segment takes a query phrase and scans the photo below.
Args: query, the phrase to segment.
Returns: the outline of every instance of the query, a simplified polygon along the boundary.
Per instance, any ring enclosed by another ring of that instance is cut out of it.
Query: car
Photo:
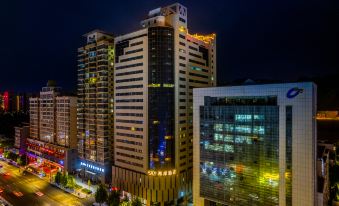
[[[13,191],[13,194],[18,197],[22,197],[23,195],[21,192],[17,191]]]
[[[9,176],[11,174],[8,172],[2,174],[5,176]]]
[[[3,193],[4,192],[4,188],[0,187],[0,193]]]
[[[35,193],[35,194],[40,197],[44,195],[42,192],[38,191]]]

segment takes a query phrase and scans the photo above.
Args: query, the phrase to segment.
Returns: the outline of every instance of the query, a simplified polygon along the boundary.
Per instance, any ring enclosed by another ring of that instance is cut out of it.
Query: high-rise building
[[[26,143],[27,139],[29,136],[29,125],[25,124],[21,126],[17,126],[13,129],[15,129],[15,139],[14,146],[17,150],[18,149],[20,155],[26,153]]]
[[[27,154],[30,160],[31,161],[35,161],[45,168],[44,170],[47,174],[47,170],[50,172],[54,169],[54,171],[66,171],[70,172],[75,171],[75,164],[77,156],[77,152],[76,148],[77,144],[76,127],[77,123],[76,119],[77,109],[77,98],[72,96],[63,96],[61,92],[61,88],[56,86],[55,81],[48,81],[47,87],[43,87],[39,97],[31,98],[29,99],[30,103],[30,136],[27,140]]]
[[[7,91],[5,91],[3,95],[3,99],[4,111],[7,111],[5,112],[9,111],[9,92]]]
[[[0,111],[3,111],[4,109],[4,98],[2,93],[0,91]]]
[[[61,88],[56,86],[54,81],[49,81],[46,87],[43,87],[41,93],[40,91],[39,104],[39,139],[45,142],[49,142],[51,143],[56,142],[56,97],[60,95]],[[32,104],[35,106],[35,103]]]
[[[0,93],[0,111],[2,110],[6,112],[26,112],[28,111],[29,103],[28,99],[30,94],[26,93],[17,93],[6,91],[2,93]]]
[[[114,56],[114,40],[111,34],[99,30],[95,30],[84,35],[87,38],[86,45],[78,49],[78,110],[77,114],[78,122],[78,150],[79,158],[80,176],[91,179],[94,181],[110,182],[112,158],[113,120],[113,78]]]
[[[39,110],[39,98],[37,97],[31,97],[29,100],[29,106],[30,104],[29,112],[30,118],[29,116],[30,122],[30,138],[38,140],[40,136],[40,132],[39,127],[40,129],[39,122],[40,113]]]
[[[194,173],[193,202],[195,206],[229,205],[228,206],[256,205],[260,206],[269,205],[289,206],[294,205],[306,205],[311,206],[316,205],[316,145],[317,141],[316,116],[316,109],[317,89],[314,83],[290,83],[286,84],[278,84],[256,85],[194,89]]]
[[[29,97],[32,95],[28,93],[17,93],[15,96],[15,111],[20,112],[20,111],[23,112],[28,112],[29,108]]]
[[[192,145],[193,137],[192,120],[193,116],[192,103],[192,88],[216,86],[216,34],[207,35],[189,34],[187,26],[187,8],[178,3],[164,7],[155,9],[149,12],[147,18],[141,22],[142,29],[115,38],[114,97],[114,162],[112,172],[113,185],[129,193],[133,196],[138,196],[148,205],[170,205],[178,203],[186,204],[192,192],[192,159],[193,152]]]

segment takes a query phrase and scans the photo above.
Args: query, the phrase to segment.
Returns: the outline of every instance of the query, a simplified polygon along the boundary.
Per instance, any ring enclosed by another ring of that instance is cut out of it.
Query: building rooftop
[[[83,33],[83,37],[87,37],[87,36],[92,34],[95,33],[101,33],[107,35],[113,36],[113,33],[107,32],[99,29],[95,29],[91,31],[84,34]]]

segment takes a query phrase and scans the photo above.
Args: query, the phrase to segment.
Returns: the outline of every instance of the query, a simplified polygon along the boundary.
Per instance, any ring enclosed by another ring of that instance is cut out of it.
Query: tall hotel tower
[[[95,181],[108,182],[110,181],[112,153],[113,109],[113,88],[114,44],[114,40],[112,35],[101,31],[95,30],[84,35],[87,39],[87,44],[78,49],[78,111],[77,115],[78,121],[78,152],[80,161],[79,165],[81,169],[81,177],[89,178]]]
[[[187,27],[187,8],[177,3],[172,5],[150,11],[147,18],[141,22],[142,29],[125,35],[115,37],[114,102],[114,162],[112,170],[112,185],[130,193],[133,196],[138,196],[148,205],[170,205],[178,203],[186,204],[192,193],[192,179],[193,153],[192,144],[193,140],[192,115],[192,88],[216,86],[216,34],[207,35],[189,34]]]

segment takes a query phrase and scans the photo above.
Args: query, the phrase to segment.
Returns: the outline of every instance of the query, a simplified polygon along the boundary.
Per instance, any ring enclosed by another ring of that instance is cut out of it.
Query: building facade
[[[29,136],[29,125],[24,125],[22,126],[18,126],[14,128],[15,130],[15,139],[14,146],[17,150],[18,149],[20,155],[21,155],[26,153],[26,143],[27,139]]]
[[[30,127],[30,133],[29,137],[33,139],[39,139],[40,135],[39,124],[39,113],[40,115],[39,106],[39,98],[35,97],[33,97],[29,99],[29,103],[30,107],[29,111]]]
[[[111,178],[112,151],[113,137],[113,83],[114,51],[114,40],[112,35],[102,31],[95,30],[84,35],[86,38],[86,45],[78,49],[78,110],[77,114],[78,122],[78,128],[77,132],[78,140],[78,149],[79,159],[78,166],[80,170],[80,176],[87,179],[109,183]]]
[[[4,111],[8,112],[10,108],[10,96],[8,91],[5,91],[3,95],[3,107]]]
[[[146,205],[171,205],[179,203],[187,204],[192,193],[192,183],[193,127],[192,92],[193,88],[215,86],[216,80],[216,34],[207,35],[189,34],[187,26],[187,8],[178,3],[150,11],[147,18],[141,22],[142,29],[115,38],[114,97],[114,161],[112,171],[112,185],[117,187],[135,196],[141,197]]]
[[[75,169],[75,165],[77,154],[76,148],[77,144],[76,127],[77,98],[72,96],[62,96],[60,88],[55,85],[55,82],[49,81],[46,87],[43,87],[40,93],[40,97],[30,98],[30,135],[26,142],[27,150],[27,154],[31,162],[36,162],[50,172],[53,171],[64,171],[73,172]]]
[[[316,86],[312,83],[292,83],[288,84],[276,84],[224,87],[198,89],[194,90],[194,178],[193,194],[195,206],[231,205],[277,205],[281,206],[302,205],[316,205],[317,196],[316,187],[316,145],[317,141],[316,122],[316,101],[317,93]]]
[[[11,112],[27,112],[28,110],[29,104],[28,97],[29,99],[29,94],[25,93],[15,93],[7,91],[0,93],[0,111]]]

